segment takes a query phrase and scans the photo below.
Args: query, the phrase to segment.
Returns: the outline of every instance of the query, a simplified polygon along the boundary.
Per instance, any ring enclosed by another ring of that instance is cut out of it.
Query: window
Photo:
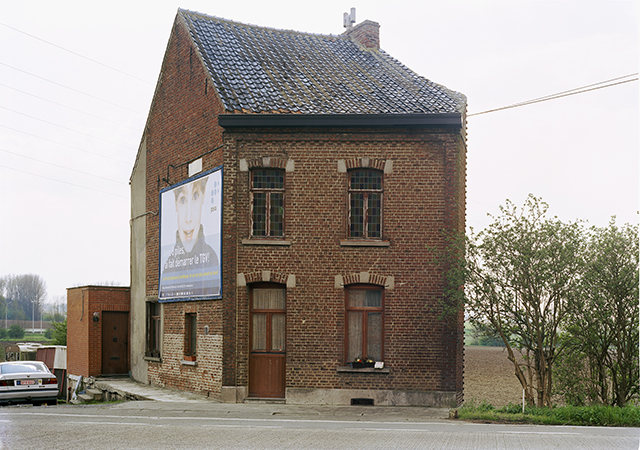
[[[195,360],[196,355],[197,337],[197,315],[193,313],[185,314],[185,359]]]
[[[349,172],[349,238],[382,239],[381,229],[382,221],[382,207],[383,179],[382,172],[370,169],[357,169]]]
[[[161,304],[157,302],[147,302],[147,326],[146,347],[145,356],[150,357],[159,358],[161,354]]]
[[[252,210],[251,215],[252,228],[251,235],[255,237],[280,237],[284,236],[284,170],[278,169],[253,169],[251,175]]]
[[[383,292],[381,287],[361,285],[345,289],[346,301],[346,362],[351,362],[358,358],[371,358],[375,361],[383,361]]]

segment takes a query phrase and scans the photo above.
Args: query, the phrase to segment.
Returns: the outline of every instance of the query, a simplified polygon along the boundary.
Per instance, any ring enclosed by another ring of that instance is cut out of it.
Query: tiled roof
[[[183,18],[209,72],[226,110],[237,113],[364,114],[423,114],[464,113],[466,97],[421,77],[381,50],[363,48],[349,38],[339,35],[319,35],[247,25],[181,9],[179,13]]]

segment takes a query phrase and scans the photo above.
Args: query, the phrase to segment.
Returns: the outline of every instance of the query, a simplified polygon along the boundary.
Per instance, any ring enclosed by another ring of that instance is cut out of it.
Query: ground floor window
[[[376,361],[383,361],[383,289],[378,286],[362,285],[356,285],[345,289],[346,299],[346,353],[345,358],[347,363],[352,362],[359,358],[370,358]]]
[[[185,357],[188,357],[194,360],[196,356],[197,344],[197,315],[194,313],[186,313],[185,316]]]
[[[146,345],[145,356],[159,358],[161,355],[161,304],[157,302],[147,302],[146,314],[147,322]]]

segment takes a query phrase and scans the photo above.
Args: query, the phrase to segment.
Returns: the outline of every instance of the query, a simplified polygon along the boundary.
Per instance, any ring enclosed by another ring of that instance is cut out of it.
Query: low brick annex
[[[431,249],[443,249],[445,232],[465,232],[466,97],[421,77],[380,49],[379,24],[368,20],[339,35],[318,35],[248,25],[180,9],[176,16],[131,179],[131,374],[137,381],[204,393],[228,403],[271,396],[292,403],[348,404],[365,399],[376,404],[456,406],[463,396],[463,313],[448,321],[441,318],[444,281],[441,267],[433,263]],[[206,273],[219,275],[219,287],[202,296],[188,286],[165,297],[163,291],[161,232],[170,226],[163,212],[178,210],[178,189],[210,174],[221,174],[221,192],[208,194],[220,201],[220,230],[215,249],[218,266]]]

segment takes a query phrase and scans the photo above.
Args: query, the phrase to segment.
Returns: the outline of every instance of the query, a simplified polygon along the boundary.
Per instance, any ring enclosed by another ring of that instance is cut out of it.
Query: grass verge
[[[603,426],[618,427],[640,427],[640,408],[635,406],[627,406],[623,408],[608,406],[588,406],[582,407],[568,406],[548,408],[533,407],[527,406],[523,415],[521,405],[510,405],[500,408],[496,408],[489,404],[483,403],[479,405],[473,404],[466,405],[458,410],[458,417],[462,420],[507,423],[521,423],[547,425]]]

